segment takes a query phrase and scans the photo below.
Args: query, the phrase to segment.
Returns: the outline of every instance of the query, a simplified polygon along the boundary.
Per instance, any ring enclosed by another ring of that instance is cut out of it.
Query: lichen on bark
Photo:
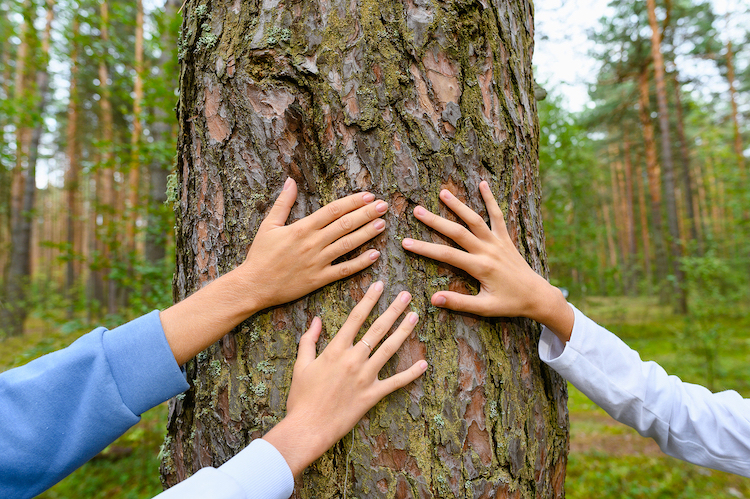
[[[440,188],[448,188],[478,212],[486,214],[477,192],[480,180],[488,180],[504,208],[511,237],[536,271],[547,274],[539,206],[538,131],[531,64],[533,25],[531,2],[494,0],[431,1],[321,0],[242,2],[238,0],[190,1],[185,5],[180,82],[179,213],[174,294],[177,301],[242,262],[257,227],[289,175],[297,180],[300,190],[291,220],[301,218],[328,202],[357,190],[368,190],[390,203],[386,231],[369,244],[383,253],[374,267],[287,305],[255,315],[186,366],[191,390],[171,402],[168,435],[162,454],[162,477],[169,486],[205,466],[220,465],[283,418],[297,342],[314,315],[322,316],[325,330],[318,349],[322,349],[371,282],[381,278],[387,285],[377,313],[404,288],[410,290],[421,325],[382,372],[390,375],[425,357],[431,367],[422,378],[391,395],[371,410],[348,436],[311,466],[297,482],[295,497],[562,497],[568,441],[565,383],[539,361],[536,348],[540,327],[525,319],[489,320],[432,308],[428,299],[438,288],[473,293],[477,283],[458,269],[403,252],[400,243],[404,236],[447,242],[415,220],[411,211],[418,204],[455,220],[436,198]],[[200,43],[201,32],[217,37],[212,44]]]

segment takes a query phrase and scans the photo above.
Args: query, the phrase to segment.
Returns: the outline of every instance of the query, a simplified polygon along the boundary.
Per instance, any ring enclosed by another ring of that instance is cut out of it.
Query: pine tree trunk
[[[639,76],[639,115],[643,130],[646,159],[647,174],[651,211],[651,223],[653,230],[657,278],[661,279],[665,278],[668,265],[662,225],[661,178],[661,170],[658,162],[653,127],[649,114],[649,99],[648,68],[644,67]]]
[[[138,207],[140,184],[140,173],[141,167],[140,148],[141,138],[143,131],[142,117],[143,95],[143,39],[144,35],[143,28],[143,5],[142,0],[136,0],[135,47],[135,62],[134,66],[135,74],[133,96],[133,124],[131,136],[131,160],[129,168],[128,193],[128,219],[126,225],[126,245],[132,262],[136,249],[135,233],[137,221],[140,215]]]
[[[66,239],[69,253],[66,265],[66,278],[65,282],[66,292],[70,300],[70,306],[69,315],[72,315],[75,299],[75,287],[80,267],[76,262],[82,250],[78,244],[80,237],[78,233],[80,229],[79,154],[77,131],[78,111],[77,77],[78,67],[78,45],[79,23],[78,16],[74,14],[72,30],[71,66],[69,103],[67,114],[67,136],[68,142],[67,146],[68,168],[65,174],[65,181],[67,216],[67,230]]]
[[[667,214],[668,228],[670,236],[669,245],[672,259],[675,282],[675,290],[678,300],[677,308],[682,313],[687,313],[687,294],[684,283],[684,276],[680,259],[683,255],[683,248],[678,225],[678,215],[676,199],[676,192],[669,126],[669,118],[665,77],[664,61],[661,50],[661,34],[657,22],[655,10],[655,0],[647,0],[647,7],[650,27],[652,31],[651,43],[651,53],[654,64],[655,82],[661,138],[661,145],[664,188],[664,193]]]
[[[653,276],[651,262],[651,248],[646,199],[645,193],[647,188],[644,185],[644,176],[639,161],[636,168],[636,174],[638,190],[638,200],[640,220],[641,235],[641,239],[643,250],[644,276],[647,284],[647,289],[650,291],[653,280]]]
[[[704,253],[703,242],[699,237],[699,223],[694,206],[695,204],[695,190],[691,177],[690,154],[684,128],[684,120],[682,104],[680,84],[675,74],[673,79],[674,87],[675,105],[677,118],[676,123],[677,132],[680,144],[680,151],[682,167],[682,173],[685,191],[686,218],[689,225],[691,241],[695,241],[696,249],[701,256]]]
[[[429,295],[438,289],[474,291],[477,283],[446,265],[404,253],[399,242],[403,237],[438,238],[410,215],[417,202],[447,216],[437,197],[440,187],[449,188],[475,209],[485,212],[477,192],[480,179],[487,179],[507,212],[509,233],[535,270],[546,273],[538,174],[538,129],[531,64],[533,41],[532,4],[527,2],[408,4],[393,1],[265,3],[223,1],[186,4],[183,30],[178,156],[179,190],[175,299],[179,300],[241,262],[257,228],[288,175],[296,179],[300,193],[291,218],[296,219],[345,194],[365,188],[391,203],[385,233],[372,243],[384,256],[374,267],[346,281],[335,283],[294,303],[256,315],[186,366],[192,389],[171,402],[168,432],[162,455],[163,481],[170,486],[205,466],[221,464],[282,418],[298,339],[315,313],[321,315],[329,339],[369,283],[382,278],[388,287],[379,309],[402,289],[409,289],[424,323],[384,369],[391,373],[424,356],[433,368],[429,374],[379,403],[344,439],[311,466],[297,483],[295,497],[562,497],[568,441],[565,382],[541,363],[536,352],[539,328],[528,320],[486,320],[430,308]]]
[[[626,133],[623,142],[623,169],[621,173],[624,177],[623,182],[623,187],[624,205],[626,224],[626,232],[628,253],[627,268],[628,273],[627,278],[628,288],[631,294],[637,294],[637,290],[635,264],[637,251],[635,229],[634,206],[633,207],[634,197],[632,171],[632,163],[629,139]]]
[[[739,124],[735,81],[734,58],[731,41],[728,40],[726,50],[727,74],[727,78],[729,85],[732,122],[733,121],[734,147],[740,171],[746,178],[745,161]]]
[[[172,210],[165,205],[167,198],[167,180],[172,164],[165,161],[162,155],[154,154],[149,163],[149,193],[147,229],[145,238],[144,255],[145,261],[153,267],[158,268],[163,263],[166,256],[167,239],[172,231],[172,224],[165,225],[164,221],[170,219],[163,214],[165,210]],[[150,127],[153,144],[160,146],[173,140],[175,132],[167,114],[165,103],[160,100],[151,110],[155,120]],[[173,80],[173,75],[165,73],[164,69],[168,62],[175,54],[165,48],[177,46],[175,37],[170,33],[164,33],[162,37],[170,37],[162,45],[163,49],[160,57],[157,61],[158,75],[153,78],[158,78],[167,89],[171,88],[167,82]],[[170,22],[174,19],[181,4],[181,0],[167,0],[164,8],[166,17]],[[173,105],[170,98],[169,104]]]
[[[104,276],[106,290],[103,295],[107,312],[113,315],[117,310],[117,295],[116,280],[109,277],[116,255],[115,245],[117,217],[115,207],[116,194],[114,177],[115,157],[113,114],[108,66],[110,41],[109,32],[109,9],[108,0],[100,0],[100,35],[104,51],[99,62],[98,71],[101,93],[100,103],[101,129],[103,146],[102,163],[99,177],[100,181],[98,210],[101,217],[101,223],[99,231],[99,239],[101,243],[103,264],[101,272]]]

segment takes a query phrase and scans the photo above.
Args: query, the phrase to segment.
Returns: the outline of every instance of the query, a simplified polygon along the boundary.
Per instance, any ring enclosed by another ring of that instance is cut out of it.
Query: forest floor
[[[573,387],[569,385],[569,402],[571,443],[566,484],[566,496],[573,499],[604,498],[750,498],[750,480],[726,473],[700,468],[663,455],[653,441],[640,437],[635,431],[616,422]],[[706,321],[677,316],[652,298],[613,298],[589,298],[575,304],[584,312],[620,336],[646,360],[655,360],[669,372],[689,382],[708,384],[708,373],[704,346],[710,343],[714,345],[714,391],[733,389],[750,398],[750,311],[745,307],[736,307],[736,312]],[[163,404],[144,414],[141,422],[94,459],[39,497],[47,499],[68,498],[149,498],[161,492],[158,455],[167,418],[167,405]],[[78,321],[55,327],[31,318],[29,325],[30,332],[22,338],[13,338],[0,343],[0,372],[70,344],[89,329]],[[714,327],[721,331],[721,335],[706,335],[704,330]],[[705,339],[696,343],[696,337]]]

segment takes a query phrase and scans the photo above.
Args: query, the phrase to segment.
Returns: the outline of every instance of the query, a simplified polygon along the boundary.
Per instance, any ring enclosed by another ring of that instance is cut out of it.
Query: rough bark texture
[[[186,366],[191,389],[170,404],[169,428],[162,454],[163,481],[170,486],[206,465],[220,465],[282,418],[298,339],[316,313],[325,322],[322,349],[371,281],[382,278],[388,286],[378,312],[402,289],[411,289],[422,324],[384,370],[392,374],[424,356],[432,367],[420,380],[386,398],[365,416],[352,432],[307,470],[297,484],[294,497],[562,497],[568,444],[565,382],[541,363],[536,352],[539,327],[527,320],[486,320],[435,309],[428,298],[438,288],[474,292],[477,284],[458,270],[403,252],[399,242],[404,236],[441,240],[410,215],[416,203],[449,217],[436,195],[445,186],[484,214],[478,183],[487,178],[506,212],[510,234],[534,269],[546,275],[538,177],[538,129],[531,65],[533,27],[531,3],[503,1],[401,2],[385,1],[255,2],[223,1],[186,3],[181,45],[178,233],[174,296],[177,301],[241,262],[259,224],[289,175],[297,180],[300,190],[291,218],[296,219],[345,194],[366,189],[390,202],[386,231],[371,244],[384,255],[374,267],[292,303],[254,316]]]

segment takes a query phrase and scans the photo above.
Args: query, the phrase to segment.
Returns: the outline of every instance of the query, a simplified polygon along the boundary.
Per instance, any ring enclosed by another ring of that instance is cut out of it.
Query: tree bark
[[[143,43],[144,39],[143,24],[143,5],[142,0],[136,0],[135,45],[135,61],[134,68],[135,72],[133,96],[133,126],[131,136],[131,158],[129,170],[128,193],[128,218],[126,228],[126,240],[127,250],[131,262],[136,251],[136,243],[135,239],[136,225],[139,217],[138,202],[139,201],[141,160],[140,147],[143,130],[142,118],[143,94],[143,67],[144,62]]]
[[[485,213],[478,191],[479,181],[488,180],[506,212],[510,235],[535,270],[547,274],[538,175],[538,126],[531,65],[533,41],[532,5],[529,1],[484,3],[480,1],[416,4],[390,1],[265,3],[225,1],[186,4],[181,44],[178,231],[174,299],[179,300],[242,261],[253,235],[288,175],[296,179],[300,191],[291,218],[296,220],[326,203],[355,190],[369,190],[391,203],[385,233],[370,243],[385,256],[371,268],[350,279],[332,284],[291,304],[256,315],[186,365],[192,389],[170,403],[168,434],[162,451],[162,477],[169,486],[207,465],[220,465],[282,418],[298,341],[315,313],[324,318],[324,345],[371,281],[383,278],[388,288],[377,312],[402,289],[413,291],[415,308],[425,322],[383,370],[390,374],[424,356],[433,371],[376,405],[348,435],[308,469],[297,483],[295,497],[562,497],[568,441],[565,382],[541,363],[536,352],[539,327],[527,320],[489,320],[433,309],[428,296],[439,288],[475,292],[477,283],[456,269],[403,252],[399,241],[405,236],[441,240],[410,215],[416,203],[449,217],[437,196],[441,187],[450,189],[473,208]]]
[[[650,27],[652,31],[651,43],[651,53],[654,64],[655,82],[661,138],[661,145],[664,189],[667,213],[668,228],[670,236],[669,245],[672,258],[675,281],[675,289],[678,299],[677,309],[683,313],[687,313],[687,294],[684,283],[684,276],[680,259],[683,255],[683,248],[678,225],[678,214],[675,194],[674,169],[671,148],[671,142],[669,126],[669,118],[665,78],[664,62],[661,50],[661,32],[657,22],[655,10],[655,0],[647,0],[647,7]]]

